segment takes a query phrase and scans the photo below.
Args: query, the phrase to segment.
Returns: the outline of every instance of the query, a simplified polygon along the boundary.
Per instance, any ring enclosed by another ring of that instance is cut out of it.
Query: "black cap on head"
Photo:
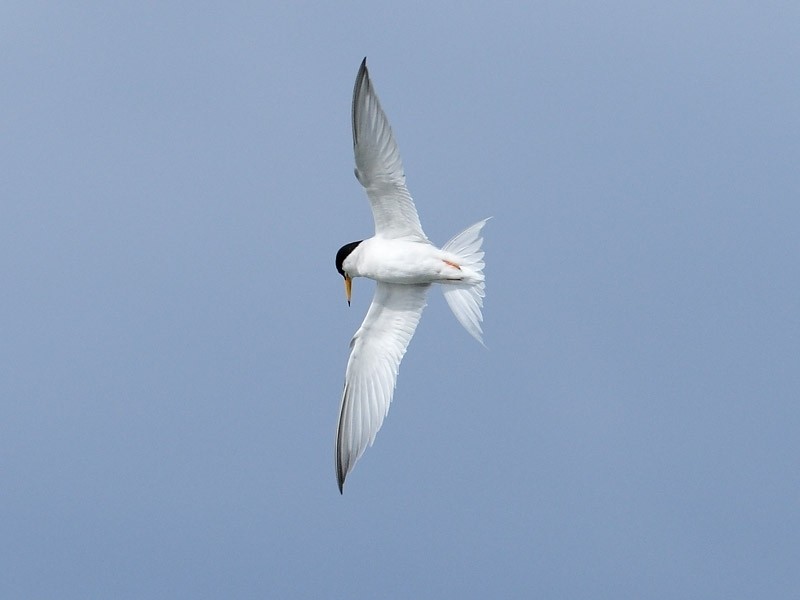
[[[345,245],[341,247],[337,253],[336,258],[336,269],[342,276],[346,276],[343,270],[343,262],[363,240],[359,240],[361,241],[352,242]]]

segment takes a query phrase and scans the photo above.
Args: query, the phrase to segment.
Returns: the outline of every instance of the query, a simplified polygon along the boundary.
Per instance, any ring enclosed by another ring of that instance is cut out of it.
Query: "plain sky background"
[[[800,11],[796,2],[533,2],[503,3],[24,2],[0,7],[0,598],[797,598],[800,592]],[[349,343],[372,298],[372,282],[356,280],[350,309],[333,259],[340,245],[373,234],[368,202],[353,175],[349,104],[357,68],[364,55],[402,150],[408,182],[427,234],[438,243],[487,215],[486,351],[462,330],[435,289],[403,364],[392,408],[377,439],[338,494],[332,445]]]

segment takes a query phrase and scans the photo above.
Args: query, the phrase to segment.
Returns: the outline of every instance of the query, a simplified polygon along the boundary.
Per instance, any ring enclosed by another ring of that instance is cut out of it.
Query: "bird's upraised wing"
[[[340,493],[346,477],[368,446],[372,444],[389,409],[401,360],[414,333],[425,305],[428,284],[406,285],[378,282],[372,303],[363,322],[350,343],[351,350],[348,362],[337,430],[336,447],[336,470]]]
[[[382,109],[369,77],[365,58],[361,65],[356,79],[353,96],[352,113],[353,141],[356,167],[355,172],[357,178],[365,189],[370,201],[374,218],[376,235],[393,239],[398,238],[423,241],[427,240],[420,223],[416,208],[405,184],[405,177],[399,150],[387,118]]]

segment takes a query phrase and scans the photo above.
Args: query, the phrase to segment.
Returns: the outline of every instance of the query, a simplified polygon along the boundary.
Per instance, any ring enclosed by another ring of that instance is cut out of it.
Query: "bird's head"
[[[350,306],[352,283],[352,277],[345,271],[344,264],[346,260],[355,249],[363,240],[358,241],[349,243],[341,247],[338,251],[336,257],[336,270],[343,276],[345,283],[345,292],[347,301]]]

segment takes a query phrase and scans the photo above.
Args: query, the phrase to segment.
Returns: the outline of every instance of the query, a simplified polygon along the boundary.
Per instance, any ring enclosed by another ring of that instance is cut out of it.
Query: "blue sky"
[[[520,597],[569,598],[786,598],[799,594],[800,268],[800,10],[793,3],[406,3],[283,3],[5,2],[0,9],[0,160],[0,595],[11,598]],[[371,235],[372,219],[353,173],[349,117],[353,80],[364,55],[403,154],[408,182],[427,234],[438,243],[487,215],[486,351],[461,329],[435,290],[403,364],[392,409],[377,439],[338,494],[333,465],[333,440],[349,340],[368,308],[373,285],[357,279],[350,309],[332,261],[341,244]]]

